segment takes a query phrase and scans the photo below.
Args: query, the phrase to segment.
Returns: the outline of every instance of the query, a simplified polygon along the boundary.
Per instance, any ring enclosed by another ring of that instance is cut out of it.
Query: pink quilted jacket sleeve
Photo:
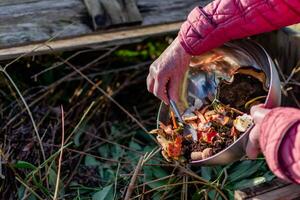
[[[216,0],[203,8],[197,7],[190,13],[186,22],[182,26],[179,34],[179,38],[182,45],[187,52],[192,55],[198,55],[213,48],[217,47],[228,41],[278,29],[282,27],[300,22],[300,0]]]
[[[282,179],[286,180],[300,184],[300,110],[292,108],[276,108],[269,112],[263,120],[261,125],[260,136],[260,145],[261,149],[265,156],[268,164],[273,173]]]

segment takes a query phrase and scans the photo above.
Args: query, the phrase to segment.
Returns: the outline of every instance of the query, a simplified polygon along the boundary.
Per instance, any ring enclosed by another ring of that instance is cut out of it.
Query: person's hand
[[[175,101],[178,101],[180,84],[183,77],[185,73],[188,68],[191,57],[188,53],[186,53],[184,49],[181,45],[177,37],[172,43],[161,55],[158,59],[153,62],[149,69],[149,73],[147,79],[147,85],[148,91],[152,93],[156,96],[162,100],[167,104],[169,104],[169,98]]]
[[[259,142],[260,130],[262,121],[266,114],[270,112],[270,109],[266,109],[261,103],[260,105],[254,106],[251,109],[250,113],[253,118],[255,126],[254,126],[249,135],[249,139],[247,144],[246,151],[247,156],[251,159],[255,159],[260,152]]]

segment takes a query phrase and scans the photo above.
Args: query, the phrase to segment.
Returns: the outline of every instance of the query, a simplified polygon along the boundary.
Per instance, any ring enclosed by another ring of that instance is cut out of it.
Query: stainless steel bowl
[[[200,107],[205,98],[213,99],[216,93],[216,89],[218,82],[218,77],[230,79],[231,73],[237,68],[250,66],[264,71],[267,77],[265,85],[268,89],[268,94],[265,103],[266,108],[271,108],[279,106],[281,102],[281,97],[280,82],[275,65],[270,57],[264,49],[256,43],[250,40],[239,40],[241,41],[230,42],[225,44],[221,47],[213,50],[200,56],[193,57],[189,70],[185,75],[180,88],[180,102],[178,102],[180,113],[187,112],[192,107]],[[250,129],[231,145],[225,149],[209,158],[201,160],[192,161],[191,164],[200,165],[221,165],[230,163],[239,160],[245,155],[245,151]],[[170,108],[162,102],[158,114],[157,122],[167,122],[169,118]]]

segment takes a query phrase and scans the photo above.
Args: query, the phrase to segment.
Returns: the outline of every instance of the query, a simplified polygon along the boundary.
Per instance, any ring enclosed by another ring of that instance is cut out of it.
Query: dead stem
[[[64,111],[62,105],[61,108],[61,115],[62,133],[61,146],[59,158],[58,165],[57,176],[55,190],[53,200],[56,200],[57,198],[59,187],[60,177],[61,169],[61,165],[63,153],[64,141]]]
[[[144,158],[145,157],[141,156],[139,161],[136,167],[133,175],[129,184],[124,200],[129,200],[133,191],[135,187],[136,180],[141,169],[143,162]]]

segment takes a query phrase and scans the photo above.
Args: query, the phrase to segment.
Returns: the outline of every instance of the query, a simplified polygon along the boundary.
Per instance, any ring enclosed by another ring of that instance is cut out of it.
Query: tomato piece
[[[198,131],[197,134],[198,141],[199,139],[200,141],[203,137],[203,132],[202,131]]]
[[[217,132],[213,130],[209,130],[211,131],[206,132],[204,136],[203,137],[204,141],[206,141],[208,143],[212,143],[213,138],[217,135]]]

